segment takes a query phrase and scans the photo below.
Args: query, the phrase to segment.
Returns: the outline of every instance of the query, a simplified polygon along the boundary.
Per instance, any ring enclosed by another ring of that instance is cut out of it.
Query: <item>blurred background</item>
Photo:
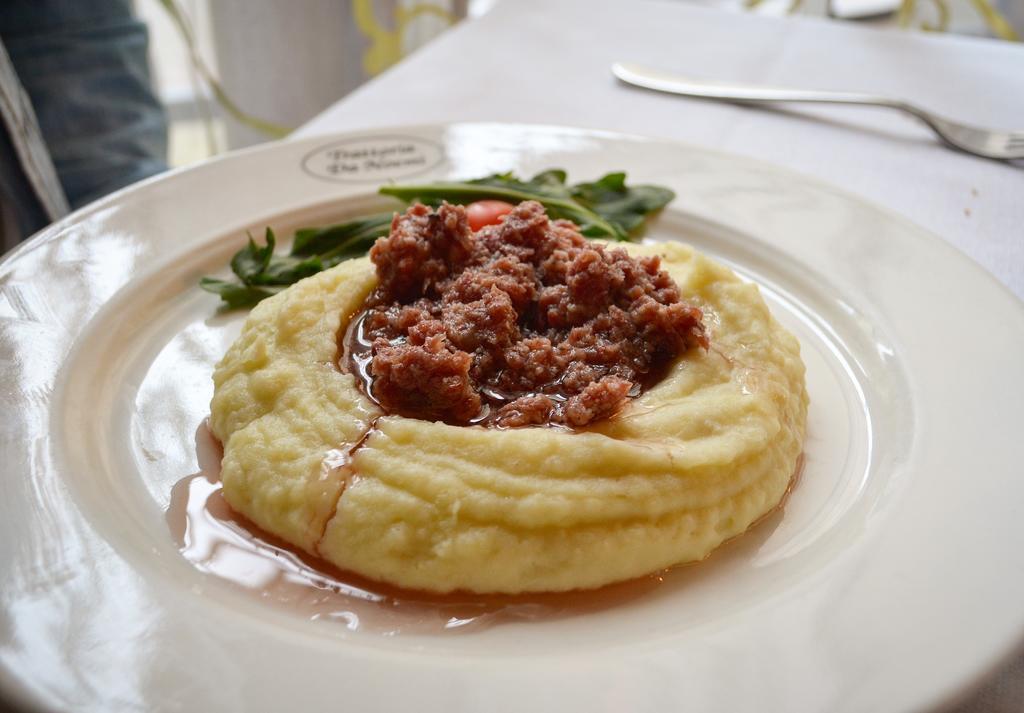
[[[156,91],[169,113],[169,163],[173,166],[186,165],[218,153],[270,140],[296,127],[466,17],[478,16],[489,10],[495,0],[435,0],[431,2],[392,0],[185,0],[133,0],[137,12],[150,30],[150,62]],[[218,81],[230,101],[226,107],[205,79],[203,64]],[[191,43],[175,17],[175,9],[191,31]],[[246,117],[231,111],[232,102]]]
[[[235,104],[254,119],[268,121],[283,129],[297,127],[355,88],[465,18],[471,19],[487,12],[498,0],[291,0],[172,0],[192,30],[192,49],[163,0],[134,0],[135,9],[150,31],[150,54],[155,88],[170,117],[169,165],[183,166],[229,150],[276,138],[273,132],[239,119],[220,104],[190,58],[193,49]],[[909,3],[900,16],[900,0],[761,0],[675,0],[737,12],[749,12],[782,17],[793,13],[850,21],[890,30],[905,28],[992,37],[998,36],[975,0]],[[1024,0],[993,0],[992,6],[1019,28],[1024,24]],[[374,117],[367,117],[367,126],[374,125]]]

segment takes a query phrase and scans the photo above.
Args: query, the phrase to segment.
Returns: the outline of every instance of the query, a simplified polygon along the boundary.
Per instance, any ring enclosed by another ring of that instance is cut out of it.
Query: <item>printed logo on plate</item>
[[[333,181],[378,183],[413,176],[429,170],[442,162],[443,152],[440,145],[421,138],[401,136],[374,136],[363,138],[346,139],[319,147],[305,156],[302,162],[303,170],[315,177]]]

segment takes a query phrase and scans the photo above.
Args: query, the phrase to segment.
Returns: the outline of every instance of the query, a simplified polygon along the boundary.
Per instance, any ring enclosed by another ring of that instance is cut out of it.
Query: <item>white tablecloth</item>
[[[608,70],[615,60],[635,62],[696,77],[809,88],[868,91],[905,98],[953,118],[1004,129],[1024,129],[1024,46],[970,38],[881,31],[808,18],[772,19],[698,7],[671,0],[505,0],[483,18],[468,21],[322,113],[295,134],[303,136],[380,126],[463,120],[490,120],[582,126],[664,137],[762,159],[819,178],[886,207],[933,231],[979,262],[1020,297],[1024,297],[1024,161],[1015,166],[968,156],[942,148],[924,127],[889,111],[852,108],[791,108],[786,114],[663,95],[619,85]],[[1024,657],[1002,671],[956,711],[996,713],[1024,712]],[[969,299],[952,286],[950,299]]]
[[[296,133],[301,136],[374,126],[461,120],[495,120],[584,126],[666,137],[769,161],[825,180],[893,210],[940,235],[982,264],[1020,297],[1024,297],[1024,169],[975,158],[940,147],[926,128],[900,115],[883,110],[852,108],[797,108],[786,114],[658,94],[619,85],[608,70],[614,60],[628,60],[693,76],[828,89],[864,90],[907,98],[952,117],[995,127],[1024,129],[1024,46],[971,38],[881,31],[809,18],[779,20],[702,8],[668,0],[506,0],[485,16],[462,25],[333,106]]]

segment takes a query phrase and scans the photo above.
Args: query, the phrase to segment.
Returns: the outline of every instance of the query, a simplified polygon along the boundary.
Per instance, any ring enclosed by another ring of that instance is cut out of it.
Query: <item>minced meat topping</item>
[[[580,427],[612,415],[661,375],[670,362],[689,347],[708,345],[699,309],[681,301],[679,288],[661,267],[659,257],[631,258],[624,250],[603,247],[582,237],[572,222],[548,219],[541,204],[529,200],[518,205],[501,223],[471,232],[463,206],[444,204],[435,210],[418,203],[394,218],[389,236],[378,239],[370,254],[380,280],[364,311],[353,319],[344,342],[344,366],[361,377],[367,392],[386,412],[459,424],[485,424],[506,427],[546,424]]]

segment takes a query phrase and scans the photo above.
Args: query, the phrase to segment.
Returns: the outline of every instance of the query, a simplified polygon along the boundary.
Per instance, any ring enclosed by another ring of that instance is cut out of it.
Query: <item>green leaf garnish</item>
[[[644,222],[648,215],[665,207],[675,196],[674,192],[665,187],[649,185],[626,186],[624,173],[608,173],[594,183],[580,183],[571,188],[573,198],[590,208],[607,220],[630,233],[638,229]]]
[[[541,202],[550,218],[572,220],[586,237],[628,241],[639,232],[648,216],[664,207],[675,195],[669,188],[650,185],[628,186],[623,172],[609,173],[593,182],[569,185],[564,169],[548,169],[525,181],[511,173],[497,174],[465,181],[438,182],[418,185],[392,185],[381,187],[379,193],[410,202],[419,201],[437,207],[442,201],[463,204],[485,199],[497,199],[516,204],[525,200]],[[239,282],[203,277],[200,283],[201,288],[220,296],[228,308],[248,307],[298,281],[347,259],[364,255],[378,238],[388,234],[394,213],[388,212],[365,216],[339,224],[297,230],[288,255],[274,255],[276,237],[268,226],[262,248],[250,235],[247,245],[235,254],[229,265]]]
[[[297,231],[291,251],[291,255],[304,256],[319,255],[331,259],[337,257],[352,257],[364,254],[378,237],[388,234],[394,213],[386,212],[335,225],[319,228],[305,228]]]
[[[252,285],[267,268],[272,258],[275,245],[275,237],[273,231],[267,226],[265,234],[266,245],[260,248],[249,233],[248,238],[248,245],[234,255],[230,264],[232,270],[245,285]]]
[[[221,280],[214,278],[202,277],[198,286],[207,291],[219,295],[227,308],[234,309],[254,306],[263,299],[271,296],[282,290],[283,286],[266,288],[262,287],[255,287],[243,284]]]
[[[566,175],[564,171],[556,169],[543,172],[524,182],[511,174],[499,174],[464,182],[445,182],[421,185],[385,186],[380,189],[381,193],[399,198],[409,202],[418,200],[433,205],[439,204],[443,200],[456,203],[467,203],[484,199],[499,199],[514,204],[527,200],[535,200],[543,204],[550,218],[571,220],[578,225],[582,234],[591,237],[601,237],[614,240],[629,240],[629,231],[616,223],[609,221],[591,207],[573,199],[572,188],[564,183]]]

